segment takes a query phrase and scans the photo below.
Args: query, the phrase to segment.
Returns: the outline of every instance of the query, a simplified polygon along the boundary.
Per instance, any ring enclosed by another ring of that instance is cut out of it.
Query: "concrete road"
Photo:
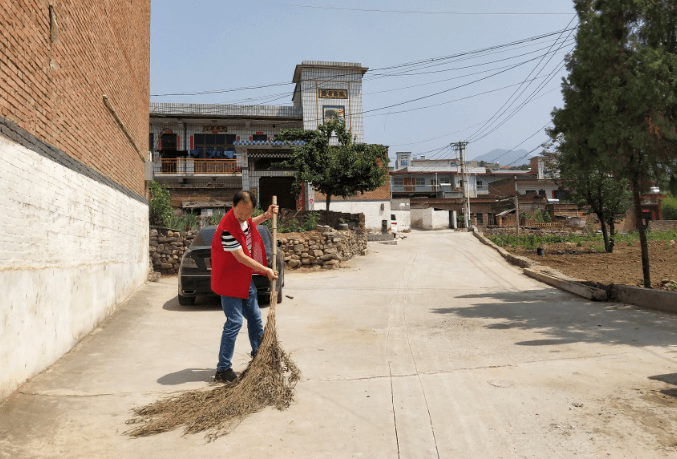
[[[270,408],[249,417],[230,434],[208,444],[202,435],[182,436],[181,430],[135,440],[122,435],[132,407],[150,402],[166,394],[205,386],[213,374],[223,318],[218,302],[208,299],[191,308],[177,305],[175,277],[145,285],[106,322],[52,368],[30,381],[0,406],[0,457],[7,458],[253,458],[635,458],[676,457],[677,433],[677,317],[610,303],[591,303],[531,280],[469,234],[449,231],[413,232],[396,246],[370,243],[370,254],[351,261],[345,270],[287,274],[286,298],[277,311],[279,337],[304,373],[295,404],[282,413]],[[236,348],[235,369],[246,366],[248,345],[244,330]]]

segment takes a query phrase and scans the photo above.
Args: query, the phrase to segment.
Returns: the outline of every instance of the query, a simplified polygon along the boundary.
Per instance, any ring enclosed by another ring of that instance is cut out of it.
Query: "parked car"
[[[215,225],[206,227],[199,231],[188,250],[184,254],[180,264],[178,276],[178,300],[181,305],[192,305],[198,295],[215,295],[211,288],[211,242],[217,228]],[[270,300],[272,283],[267,276],[253,274],[253,280],[260,298]],[[282,302],[282,288],[284,284],[284,254],[280,252],[278,248],[278,254],[276,262],[278,274],[276,286],[278,303]],[[265,245],[268,267],[272,267],[272,235],[266,226],[258,225],[257,228]],[[282,245],[278,241],[278,247]]]

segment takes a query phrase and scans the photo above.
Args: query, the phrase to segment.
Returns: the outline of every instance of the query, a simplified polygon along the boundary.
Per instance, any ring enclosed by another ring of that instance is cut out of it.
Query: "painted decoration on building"
[[[299,211],[303,211],[305,206],[305,187],[306,186],[302,187],[296,201],[296,210]]]
[[[348,97],[346,89],[318,89],[318,98],[335,99],[347,99]]]
[[[323,118],[325,123],[333,120],[337,114],[341,121],[345,122],[345,106],[323,105]]]
[[[202,127],[202,132],[209,132],[214,133],[223,132],[227,132],[227,126],[219,125],[205,125],[203,126]]]

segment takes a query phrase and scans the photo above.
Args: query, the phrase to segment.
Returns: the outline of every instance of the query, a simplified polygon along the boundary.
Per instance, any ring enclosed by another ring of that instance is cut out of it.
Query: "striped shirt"
[[[228,232],[224,230],[221,235],[222,244],[224,251],[236,251],[242,248],[240,244],[235,237]],[[249,227],[248,222],[241,222],[240,224],[243,231],[246,237],[247,247],[250,253],[252,249],[252,241],[251,232]]]

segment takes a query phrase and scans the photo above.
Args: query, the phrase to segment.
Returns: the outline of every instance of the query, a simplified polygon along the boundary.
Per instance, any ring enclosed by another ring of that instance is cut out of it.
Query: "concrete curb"
[[[590,300],[597,301],[605,301],[608,299],[606,291],[575,282],[569,281],[551,276],[528,268],[523,269],[524,274],[535,279],[545,283],[570,292]]]
[[[493,243],[480,232],[473,231],[473,234],[484,244],[495,249],[505,259],[512,264],[519,266],[523,268],[529,268],[533,266],[539,264],[528,258],[515,255],[509,253],[505,250]]]
[[[673,292],[636,287],[632,286],[612,284],[607,290],[590,286],[577,282],[545,274],[532,268],[540,264],[525,257],[516,256],[509,253],[492,242],[482,234],[478,232],[473,233],[482,243],[495,249],[509,262],[524,268],[523,272],[528,276],[545,283],[594,301],[605,301],[609,300],[632,305],[642,308],[672,313],[677,313],[677,292]]]
[[[506,260],[512,264],[522,267],[524,274],[537,280],[593,301],[606,301],[608,296],[605,290],[584,285],[574,281],[562,278],[565,276],[558,277],[543,273],[531,268],[541,265],[528,258],[514,255],[509,253],[492,242],[482,234],[476,231],[472,233],[484,244],[497,250]]]
[[[638,306],[643,308],[673,313],[677,313],[677,293],[668,291],[649,289],[631,286],[613,284],[611,288],[614,297],[617,301]]]

